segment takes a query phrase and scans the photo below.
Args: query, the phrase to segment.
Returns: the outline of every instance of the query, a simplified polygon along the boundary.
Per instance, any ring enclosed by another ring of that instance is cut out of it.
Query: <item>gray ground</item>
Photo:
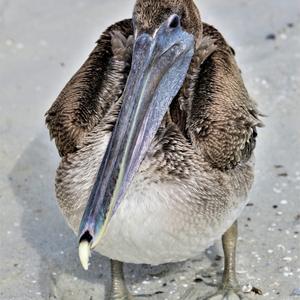
[[[105,289],[109,280],[108,259],[93,255],[93,266],[89,272],[83,272],[78,260],[76,239],[66,225],[56,205],[53,184],[58,158],[54,145],[50,142],[45,128],[43,115],[71,75],[75,72],[91,50],[100,33],[114,21],[130,16],[133,2],[127,0],[93,1],[65,0],[61,1],[17,0],[0,0],[0,196],[1,207],[0,216],[1,229],[0,234],[0,299],[36,300],[41,299],[87,300],[104,299]],[[299,124],[300,104],[300,0],[251,0],[201,0],[203,19],[217,26],[234,47],[250,93],[258,102],[261,111],[269,116],[264,119],[266,127],[259,132],[257,175],[256,182],[250,201],[252,205],[246,208],[240,220],[240,238],[238,256],[238,269],[240,281],[263,288],[264,296],[260,299],[296,299],[297,290],[300,286],[300,195],[300,128]],[[138,294],[155,294],[150,299],[195,299],[195,294],[204,295],[215,288],[209,285],[220,279],[222,262],[214,259],[217,254],[223,255],[218,244],[197,259],[181,264],[158,267],[127,266],[126,276],[132,290]]]

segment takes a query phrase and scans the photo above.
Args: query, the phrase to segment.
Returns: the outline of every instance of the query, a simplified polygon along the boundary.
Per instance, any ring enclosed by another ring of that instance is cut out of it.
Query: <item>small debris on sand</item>
[[[276,35],[273,33],[271,33],[266,36],[266,40],[276,40]]]

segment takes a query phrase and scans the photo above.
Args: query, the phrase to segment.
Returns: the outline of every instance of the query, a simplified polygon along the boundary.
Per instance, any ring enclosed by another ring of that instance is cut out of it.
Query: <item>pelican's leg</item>
[[[223,249],[224,253],[224,270],[223,275],[222,284],[218,292],[211,296],[206,299],[212,300],[234,300],[247,299],[245,295],[242,291],[242,289],[237,280],[236,275],[236,251],[238,232],[238,225],[237,220],[225,233],[222,238]],[[258,294],[262,294],[259,289],[253,288],[252,291]]]
[[[112,282],[111,295],[111,300],[132,300],[133,298],[130,294],[126,286],[123,270],[123,263],[118,261],[112,260],[111,261],[111,278]]]

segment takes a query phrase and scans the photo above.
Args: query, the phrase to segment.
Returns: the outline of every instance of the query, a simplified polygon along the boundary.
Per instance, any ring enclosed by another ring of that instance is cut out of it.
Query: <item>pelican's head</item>
[[[135,5],[133,15],[133,20],[135,35],[137,38],[140,34],[147,33],[153,35],[166,22],[168,27],[173,28],[180,27],[181,30],[192,35],[195,42],[195,47],[198,48],[200,44],[202,35],[202,24],[199,11],[193,0],[138,0]]]
[[[96,247],[105,234],[110,221],[123,199],[130,184],[147,152],[150,145],[172,101],[182,86],[191,62],[195,49],[199,46],[202,33],[202,26],[199,13],[192,0],[138,0],[135,6],[133,15],[134,41],[131,70],[122,96],[123,100],[120,112],[109,143],[102,161],[87,205],[81,223],[79,234],[80,245],[79,252],[83,266],[87,270],[90,249]]]

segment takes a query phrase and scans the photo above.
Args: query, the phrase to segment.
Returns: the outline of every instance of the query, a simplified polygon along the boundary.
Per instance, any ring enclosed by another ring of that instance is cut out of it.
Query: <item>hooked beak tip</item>
[[[79,256],[83,269],[87,271],[89,267],[89,260],[91,256],[91,248],[90,243],[86,240],[82,240],[79,245]]]

